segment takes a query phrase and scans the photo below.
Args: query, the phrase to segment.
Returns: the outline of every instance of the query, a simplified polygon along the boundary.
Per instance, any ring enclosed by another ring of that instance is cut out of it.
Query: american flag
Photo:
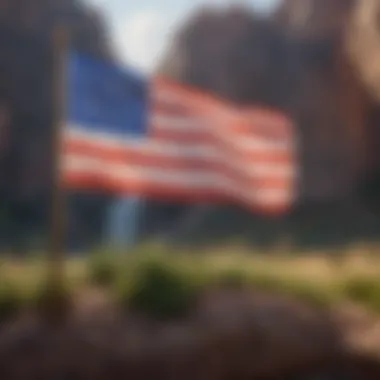
[[[141,195],[147,197],[187,202],[230,203],[239,203],[253,210],[267,212],[285,212],[295,201],[297,172],[295,156],[294,129],[290,120],[281,113],[261,108],[242,109],[195,90],[161,78],[146,80],[136,78],[107,63],[81,57],[74,57],[70,82],[72,84],[68,127],[64,135],[63,174],[64,183],[69,188],[106,191],[113,193]],[[115,114],[121,113],[120,107],[124,108],[124,113],[115,118]],[[119,85],[124,81],[129,85],[125,87]],[[109,75],[118,69],[118,75]]]

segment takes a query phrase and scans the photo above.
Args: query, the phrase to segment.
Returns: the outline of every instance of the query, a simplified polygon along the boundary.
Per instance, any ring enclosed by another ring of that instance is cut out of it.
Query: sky
[[[84,0],[89,4],[98,7],[104,16],[110,30],[110,36],[114,45],[119,58],[143,73],[151,73],[170,41],[171,37],[183,20],[190,15],[193,10],[203,4],[212,4],[218,6],[223,6],[236,3],[245,4],[263,12],[269,12],[280,0],[156,0]]]

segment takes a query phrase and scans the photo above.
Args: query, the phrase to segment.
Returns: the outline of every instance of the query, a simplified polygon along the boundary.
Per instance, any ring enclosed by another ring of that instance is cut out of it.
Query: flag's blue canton
[[[140,136],[146,134],[148,110],[148,85],[147,81],[135,74],[127,71],[114,64],[94,59],[88,56],[79,54],[72,54],[69,59],[68,88],[68,123],[95,132],[105,132],[118,135],[129,136]]]

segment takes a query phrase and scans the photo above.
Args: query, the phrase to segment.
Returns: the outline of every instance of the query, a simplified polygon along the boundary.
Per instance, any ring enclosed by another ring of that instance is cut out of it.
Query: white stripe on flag
[[[168,186],[172,185],[190,189],[197,189],[218,191],[222,190],[227,193],[230,193],[249,203],[277,204],[281,204],[288,201],[293,196],[290,192],[284,189],[260,188],[251,188],[247,189],[227,177],[217,173],[196,171],[192,172],[181,172],[173,170],[163,170],[158,168],[130,166],[110,164],[100,160],[90,159],[82,157],[69,157],[65,162],[64,170],[73,173],[92,173],[96,175],[112,178],[123,181],[143,181],[155,185]]]

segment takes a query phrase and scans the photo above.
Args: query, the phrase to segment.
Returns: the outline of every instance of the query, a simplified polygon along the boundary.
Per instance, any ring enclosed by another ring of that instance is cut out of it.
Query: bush
[[[149,261],[142,264],[138,269],[133,281],[124,284],[121,295],[123,305],[129,307],[133,310],[147,315],[155,319],[164,320],[183,317],[188,313],[195,295],[195,288],[191,281],[178,270],[176,270],[158,261]]]
[[[347,280],[343,283],[343,291],[346,296],[351,300],[357,302],[367,302],[373,295],[377,286],[378,286],[377,281],[371,278],[367,277],[354,277]]]
[[[111,254],[96,254],[90,259],[88,269],[88,274],[90,282],[96,285],[104,286],[108,286],[112,285],[115,281],[117,276],[117,267],[115,255]]]
[[[344,282],[342,291],[346,298],[354,302],[358,303],[371,309],[376,312],[380,312],[380,281],[375,278],[361,276],[357,276],[349,279]]]
[[[328,289],[319,284],[314,284],[307,281],[297,281],[290,279],[284,278],[268,273],[252,273],[248,275],[243,271],[232,270],[222,273],[219,279],[220,284],[236,288],[241,288],[247,285],[252,285],[254,289],[265,292],[272,292],[280,294],[285,294],[293,297],[299,300],[321,308],[326,308],[336,299],[337,293],[332,289]]]
[[[314,284],[306,281],[289,281],[283,285],[283,291],[301,301],[309,304],[313,306],[321,309],[325,309],[331,306],[332,303],[337,300],[337,294],[334,289],[330,288],[326,288],[321,285]]]
[[[11,319],[17,316],[17,315],[21,310],[23,305],[23,301],[19,291],[16,286],[11,283],[7,281],[2,280],[0,283],[0,323],[8,322]]]

